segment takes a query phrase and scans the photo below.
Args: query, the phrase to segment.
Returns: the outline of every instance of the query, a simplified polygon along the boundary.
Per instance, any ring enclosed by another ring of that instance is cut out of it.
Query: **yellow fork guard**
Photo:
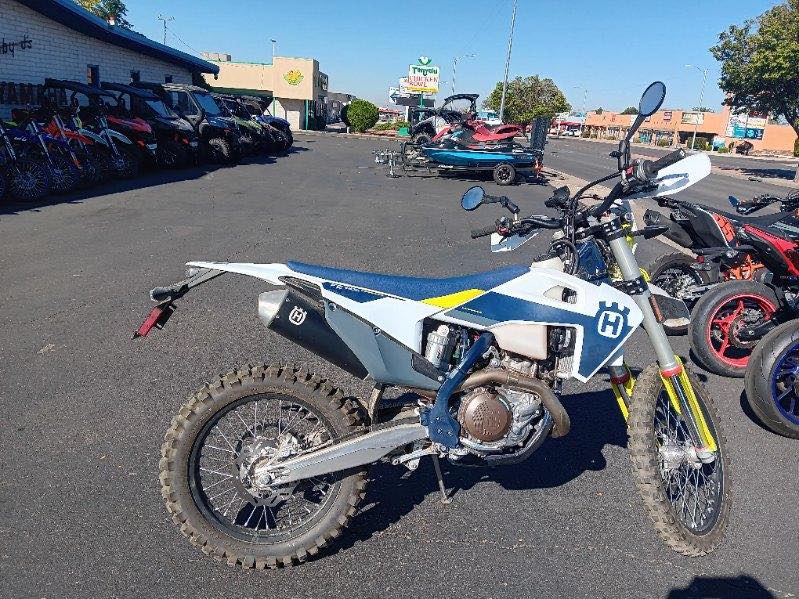
[[[661,370],[660,376],[663,382],[671,403],[677,413],[682,415],[679,398],[675,389],[674,384],[679,384],[685,395],[692,413],[696,422],[705,447],[709,450],[714,452],[718,449],[717,444],[708,426],[703,412],[699,404],[686,370],[682,362],[678,356],[674,356],[680,368],[679,374],[665,377]]]

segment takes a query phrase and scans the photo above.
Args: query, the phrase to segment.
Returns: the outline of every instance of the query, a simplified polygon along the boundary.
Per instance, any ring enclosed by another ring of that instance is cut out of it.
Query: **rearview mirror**
[[[472,211],[478,208],[482,203],[485,196],[485,192],[483,188],[479,186],[471,186],[463,195],[461,201],[461,205],[464,210]]]
[[[648,117],[655,113],[661,106],[665,98],[666,92],[665,84],[659,81],[656,81],[648,86],[643,93],[639,103],[639,116]]]

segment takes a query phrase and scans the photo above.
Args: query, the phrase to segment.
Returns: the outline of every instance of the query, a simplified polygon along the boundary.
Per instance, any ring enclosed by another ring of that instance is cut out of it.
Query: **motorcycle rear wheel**
[[[745,395],[748,404],[764,425],[774,433],[799,440],[799,321],[794,320],[783,324],[768,333],[758,345],[750,358],[745,377]]]
[[[287,446],[303,451],[361,431],[363,419],[359,406],[325,381],[298,368],[265,365],[235,370],[197,391],[181,409],[165,436],[159,464],[162,495],[174,522],[191,543],[219,561],[247,569],[259,569],[293,565],[305,561],[340,535],[356,512],[366,489],[365,467],[316,477],[267,492],[253,493],[243,472],[248,472],[254,455],[270,457]]]
[[[714,461],[698,467],[683,455],[686,446],[690,445],[683,419],[674,409],[669,400],[657,364],[652,364],[641,373],[634,388],[628,425],[629,440],[628,444],[633,476],[649,516],[659,536],[669,547],[681,554],[694,557],[708,554],[714,550],[723,539],[728,524],[731,502],[725,442],[712,399],[698,380],[689,371],[689,377],[701,410],[718,448]]]
[[[689,331],[691,347],[699,364],[709,371],[723,376],[743,378],[750,356],[758,341],[741,338],[741,333],[745,328],[761,324],[772,319],[779,308],[779,302],[773,290],[764,284],[749,280],[736,280],[724,282],[712,288],[698,300],[692,310]]]

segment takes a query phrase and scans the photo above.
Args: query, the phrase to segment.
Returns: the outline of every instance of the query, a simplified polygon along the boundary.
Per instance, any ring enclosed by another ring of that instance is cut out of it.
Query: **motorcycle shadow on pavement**
[[[605,446],[611,445],[623,448],[627,446],[626,425],[610,389],[604,390],[563,395],[562,401],[571,418],[571,432],[563,438],[549,439],[527,460],[519,464],[487,468],[461,467],[442,460],[441,464],[449,498],[469,489],[484,481],[493,481],[508,490],[546,489],[564,485],[587,471],[601,471],[608,465],[602,452]],[[380,464],[372,466],[369,476],[370,481],[360,514],[353,522],[348,533],[335,541],[335,551],[348,548],[385,530],[411,512],[430,495],[439,493],[432,462],[429,458],[423,458],[416,472],[410,472],[403,467]]]
[[[734,577],[712,577],[696,576],[687,587],[671,589],[666,597],[670,599],[698,599],[716,597],[734,597],[738,599],[776,599],[776,596],[753,577],[745,574]]]
[[[49,195],[39,201],[29,202],[12,201],[6,198],[0,201],[0,215],[9,215],[29,211],[33,211],[56,204],[79,203],[93,198],[111,194],[159,186],[182,181],[195,180],[217,171],[250,165],[270,165],[285,157],[280,155],[274,156],[259,155],[245,158],[237,165],[202,164],[180,169],[158,170],[145,167],[135,178],[125,180],[113,179],[93,187],[85,189],[81,189],[62,195]],[[309,148],[298,148],[292,147],[288,153],[309,151]]]

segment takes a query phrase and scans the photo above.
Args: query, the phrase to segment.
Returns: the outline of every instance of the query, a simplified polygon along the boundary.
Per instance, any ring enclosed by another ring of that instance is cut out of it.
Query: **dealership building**
[[[273,115],[287,119],[294,129],[324,129],[334,98],[343,94],[331,94],[328,90],[328,76],[320,70],[318,61],[312,58],[274,57],[272,63],[244,62],[234,62],[229,54],[217,53],[203,53],[204,58],[213,62],[219,68],[218,73],[205,75],[206,83],[218,91],[223,92],[261,96],[270,101]]]
[[[133,80],[184,83],[202,81],[202,74],[214,75],[219,68],[214,64],[149,39],[135,32],[109,23],[85,10],[72,0],[0,0],[0,117],[8,117],[12,108],[39,103],[45,78],[65,79],[97,85],[101,81],[128,83]]]
[[[716,146],[734,147],[745,141],[752,144],[752,152],[792,154],[797,136],[791,125],[776,123],[765,115],[751,114],[738,114],[725,105],[720,112],[706,112],[675,110],[661,110],[645,120],[638,133],[641,142],[665,145],[690,142],[695,130],[697,136]],[[636,117],[609,111],[588,112],[584,121],[584,129],[590,137],[613,139],[619,139],[624,136]]]

